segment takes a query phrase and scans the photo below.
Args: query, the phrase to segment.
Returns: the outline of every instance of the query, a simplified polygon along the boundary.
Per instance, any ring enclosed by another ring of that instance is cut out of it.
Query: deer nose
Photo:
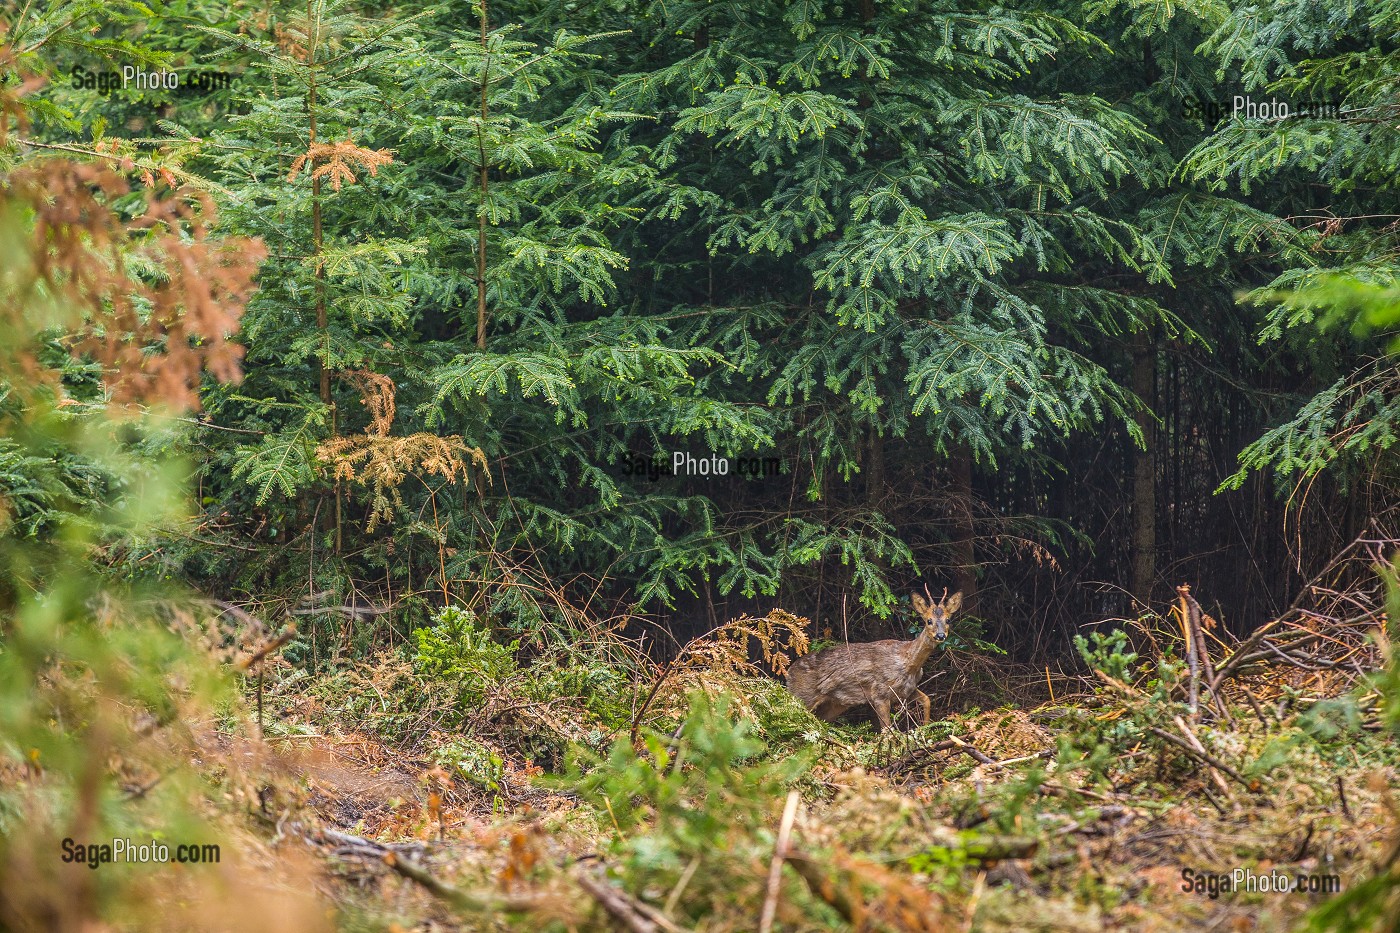
[[[936,640],[941,642],[947,638],[947,632],[936,632],[935,635]]]

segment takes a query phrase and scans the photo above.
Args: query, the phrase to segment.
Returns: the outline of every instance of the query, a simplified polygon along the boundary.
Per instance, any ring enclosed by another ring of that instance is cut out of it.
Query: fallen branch
[[[1222,719],[1233,729],[1234,721],[1227,704],[1216,688],[1216,673],[1205,635],[1203,620],[1205,616],[1199,603],[1191,593],[1188,585],[1182,585],[1177,588],[1182,604],[1188,639],[1193,646],[1198,674],[1204,678],[1204,687],[1209,693],[1211,702],[1219,712]],[[1199,681],[1193,680],[1193,712],[1196,708],[1195,703],[1199,701],[1199,695],[1194,692],[1200,686]]]
[[[1252,792],[1257,792],[1256,788],[1236,770],[1203,750],[1199,750],[1184,739],[1156,727],[1151,727],[1150,731],[1154,734],[1177,747],[1202,762],[1224,773]]]
[[[303,596],[298,603],[299,608],[291,610],[293,615],[312,615],[338,613],[345,615],[350,621],[357,622],[370,621],[391,611],[395,607],[388,605],[378,604],[370,600],[361,601],[353,595],[348,602],[341,605],[326,605],[335,595],[332,591],[328,590]]]
[[[231,602],[217,599],[211,599],[209,604],[219,609],[221,613],[229,615],[235,620],[253,630],[265,631],[268,627],[264,621]]]
[[[576,877],[578,882],[612,918],[633,933],[655,933],[659,930],[665,930],[669,933],[684,933],[684,930],[659,912],[612,885],[586,874],[581,874]]]
[[[390,850],[382,855],[382,861],[401,876],[413,881],[437,897],[459,909],[471,911],[484,911],[496,908],[498,903],[470,895],[440,880],[414,861],[402,857]],[[516,905],[516,909],[526,909],[529,903]]]
[[[1054,757],[1057,751],[1055,748],[1048,748],[1039,752],[1029,755],[1003,759],[992,762],[991,767],[1002,767],[1037,760],[1047,760]]]
[[[1011,759],[1000,762],[992,758],[965,741],[956,737],[951,737],[925,747],[915,749],[897,761],[887,766],[885,770],[887,774],[897,774],[915,767],[921,760],[942,751],[955,750],[966,754],[982,765],[1010,764],[1022,759]],[[1050,757],[1042,752],[1033,757]]]
[[[1183,585],[1177,587],[1180,611],[1189,670],[1188,708],[1193,721],[1197,720],[1199,713],[1199,689],[1201,668],[1195,629],[1192,625],[1193,617],[1190,604],[1195,602],[1189,595],[1189,586]],[[1193,619],[1198,623],[1199,619],[1198,613]]]
[[[1207,755],[1206,749],[1200,741],[1183,720],[1180,716],[1174,716],[1173,721],[1176,725],[1180,734],[1199,755]],[[1217,769],[1209,766],[1208,771],[1220,790],[1226,797],[1230,796],[1229,788]]]
[[[803,852],[789,848],[785,855],[785,861],[790,864],[804,881],[813,895],[830,905],[847,922],[858,928],[864,911],[861,905],[852,899],[847,891],[838,889],[816,860]]]
[[[334,845],[338,854],[350,855],[379,860],[399,875],[412,881],[458,910],[473,912],[527,911],[538,907],[539,900],[532,895],[491,893],[477,894],[467,892],[441,881],[413,859],[406,856],[406,849],[421,848],[421,843],[404,846],[391,846],[349,834],[323,829],[310,838],[321,843]]]
[[[996,764],[997,761],[963,740],[955,736],[950,736],[949,738],[938,742],[929,748],[930,753],[950,749],[956,749],[971,757],[981,764]]]

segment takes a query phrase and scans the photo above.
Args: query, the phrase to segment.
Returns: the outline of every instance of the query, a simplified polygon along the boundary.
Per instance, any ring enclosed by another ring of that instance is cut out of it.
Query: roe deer
[[[788,689],[819,718],[830,722],[855,706],[868,705],[875,711],[882,732],[890,728],[892,702],[905,707],[911,699],[917,699],[921,709],[922,723],[927,724],[930,717],[930,698],[918,689],[921,670],[936,644],[947,637],[948,618],[962,605],[960,592],[935,603],[925,587],[928,599],[916,592],[912,596],[913,607],[927,625],[913,641],[891,640],[837,645],[799,658],[791,665],[787,678]]]

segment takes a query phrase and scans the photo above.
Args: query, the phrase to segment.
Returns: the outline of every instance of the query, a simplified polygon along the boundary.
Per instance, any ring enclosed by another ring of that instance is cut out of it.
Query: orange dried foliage
[[[0,374],[20,393],[42,385],[56,392],[60,375],[38,362],[40,333],[55,327],[65,332],[64,344],[73,355],[99,363],[113,404],[160,404],[179,409],[198,408],[197,385],[205,368],[223,382],[239,379],[242,348],[232,340],[265,248],[257,241],[243,238],[210,239],[208,235],[214,212],[209,196],[192,190],[144,191],[144,210],[128,221],[110,206],[132,190],[122,170],[131,171],[131,160],[99,145],[94,147],[91,162],[44,156],[31,159],[10,174],[0,202],[0,220],[19,234],[20,256],[0,272]],[[22,96],[31,84],[0,90],[0,142],[11,118],[24,127]],[[0,65],[8,58],[0,49]]]
[[[509,841],[507,858],[499,876],[498,882],[502,890],[509,891],[515,890],[527,884],[535,867],[540,861],[540,850],[536,837],[539,831],[537,827],[531,826],[511,834]]]
[[[309,57],[305,42],[305,34],[299,30],[290,30],[278,23],[273,23],[271,29],[274,41],[280,50],[294,60],[301,62],[307,62]],[[263,30],[268,29],[268,14],[264,13],[256,16],[253,23]]]
[[[351,167],[355,163],[376,177],[379,167],[393,163],[393,151],[385,149],[373,150],[357,146],[347,134],[347,139],[328,143],[315,143],[308,148],[307,152],[297,157],[293,163],[288,176],[288,182],[294,181],[308,164],[313,166],[311,174],[312,179],[329,176],[332,190],[339,191],[344,182],[354,183],[356,179]]]
[[[371,413],[371,423],[361,435],[331,437],[319,445],[316,452],[317,459],[328,465],[334,479],[354,482],[371,489],[372,499],[367,530],[372,533],[381,523],[393,519],[394,507],[403,505],[399,487],[409,475],[435,475],[452,484],[465,483],[469,476],[469,464],[473,464],[489,479],[485,454],[480,449],[468,447],[460,436],[441,436],[422,432],[404,436],[389,436],[395,412],[395,384],[388,376],[365,370],[354,370],[341,374],[361,392],[361,401]]]
[[[365,429],[367,434],[387,437],[396,413],[395,391],[397,387],[389,376],[362,369],[345,371],[340,374],[361,393],[361,402],[371,413],[371,425]]]
[[[16,283],[22,295],[38,287],[76,314],[67,346],[75,356],[89,356],[101,366],[114,403],[159,403],[181,409],[198,407],[197,387],[204,368],[221,381],[238,381],[242,347],[232,341],[264,248],[248,239],[211,240],[206,237],[213,210],[207,194],[176,191],[163,198],[147,191],[144,214],[126,224],[106,203],[130,191],[126,179],[111,168],[63,159],[39,159],[12,174],[10,192],[33,213],[29,277]],[[39,378],[31,354],[20,357],[27,376]],[[140,276],[131,269],[143,266],[160,271]]]
[[[58,373],[38,362],[39,335],[52,327],[62,329],[68,352],[97,362],[114,404],[159,403],[178,409],[197,409],[200,376],[206,368],[220,381],[238,381],[242,347],[231,341],[265,250],[260,242],[241,238],[209,238],[214,206],[203,192],[175,191],[171,173],[160,171],[172,190],[159,196],[152,187],[144,191],[144,209],[130,221],[112,210],[112,202],[133,190],[122,171],[133,171],[132,160],[117,152],[115,140],[110,147],[92,146],[92,162],[52,157],[33,158],[11,173],[0,201],[0,217],[18,232],[19,257],[0,272],[0,334],[0,376],[21,393],[42,386],[57,391]],[[34,79],[0,92],[0,144],[12,122],[23,130],[26,122],[21,97],[37,87]],[[14,58],[7,49],[0,49],[0,66]]]

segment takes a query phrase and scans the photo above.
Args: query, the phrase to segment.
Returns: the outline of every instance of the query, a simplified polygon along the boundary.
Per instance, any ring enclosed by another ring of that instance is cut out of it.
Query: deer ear
[[[918,592],[912,593],[912,604],[917,613],[923,616],[928,616],[932,612],[932,607],[928,601]]]
[[[943,605],[945,613],[950,614],[954,613],[960,608],[962,601],[962,594],[959,592],[946,599]]]

